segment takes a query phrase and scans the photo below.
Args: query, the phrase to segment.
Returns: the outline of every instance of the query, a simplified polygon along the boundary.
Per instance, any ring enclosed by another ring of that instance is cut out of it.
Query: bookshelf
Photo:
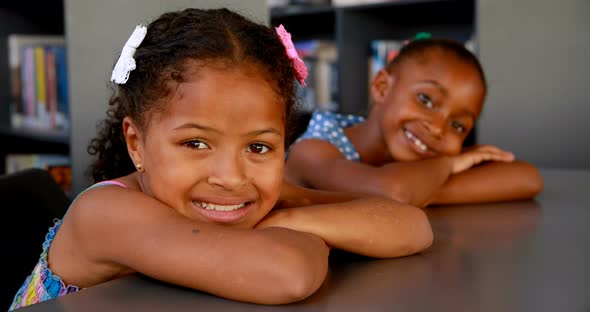
[[[335,41],[338,53],[338,81],[339,103],[338,112],[366,116],[368,111],[368,94],[369,68],[368,62],[371,40],[405,40],[422,31],[430,32],[436,37],[446,37],[464,41],[470,39],[477,43],[475,32],[475,0],[454,1],[450,0],[399,0],[379,3],[345,6],[293,6],[270,8],[272,26],[283,24],[292,35],[294,41],[325,39]],[[310,114],[302,114],[295,132],[300,134],[304,129]],[[474,143],[475,133],[473,130],[465,144]]]
[[[0,174],[5,173],[5,158],[7,154],[23,153],[42,154],[54,154],[69,155],[69,137],[67,133],[43,130],[38,130],[23,128],[12,128],[10,105],[11,100],[10,89],[10,74],[8,50],[8,36],[12,34],[53,35],[64,35],[64,7],[63,0],[47,0],[45,1],[3,1],[0,5],[0,144]]]

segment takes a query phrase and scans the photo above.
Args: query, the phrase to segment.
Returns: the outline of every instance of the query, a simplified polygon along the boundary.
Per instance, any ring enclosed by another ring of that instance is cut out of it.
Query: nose
[[[247,179],[244,170],[242,162],[239,156],[236,156],[227,154],[225,155],[218,155],[214,161],[210,165],[210,171],[207,180],[208,184],[227,190],[235,190],[244,185]]]
[[[425,122],[425,126],[430,133],[436,138],[438,139],[442,138],[447,120],[446,116],[443,116],[445,115],[441,113],[433,115],[431,119],[426,121]]]

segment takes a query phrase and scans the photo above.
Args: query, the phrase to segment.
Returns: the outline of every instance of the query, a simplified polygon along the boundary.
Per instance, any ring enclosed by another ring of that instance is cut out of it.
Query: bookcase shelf
[[[312,7],[292,6],[271,9],[271,25],[276,26],[283,24],[292,35],[294,41],[321,39],[334,40],[338,52],[338,112],[347,114],[368,115],[368,92],[370,43],[374,40],[405,40],[412,37],[419,32],[430,32],[436,37],[444,37],[464,41],[471,39],[476,43],[475,22],[475,0],[398,0],[379,3],[334,7],[328,6]],[[474,142],[475,135],[473,131],[465,144],[470,144]],[[298,125],[295,133],[301,132],[302,125]]]
[[[335,10],[334,6],[324,5],[311,6],[303,5],[290,5],[288,6],[271,8],[271,17],[274,19],[280,18],[297,17],[315,15],[320,15],[333,14]]]
[[[62,132],[58,131],[44,130],[40,130],[24,128],[15,128],[7,126],[0,126],[0,137],[6,138],[7,137],[14,137],[15,139],[19,139],[31,141],[43,141],[49,143],[61,144],[65,145],[69,144],[69,133]]]
[[[271,9],[271,15],[272,25],[276,27],[280,24],[284,25],[286,29],[294,35],[294,40],[325,39],[335,39],[336,11],[334,7],[330,6],[311,7],[307,6],[289,6],[287,7],[280,7]]]
[[[339,79],[339,112],[366,115],[368,106],[367,99],[368,68],[369,46],[372,40],[402,40],[410,38],[415,34],[422,31],[432,32],[434,36],[448,37],[464,41],[474,36],[475,1],[429,0],[402,0],[398,1],[351,6],[333,7],[289,7],[271,10],[271,25],[284,24],[295,40],[304,40],[328,38],[335,40],[338,51]]]
[[[12,128],[10,123],[11,115],[11,94],[10,90],[11,86],[8,50],[8,36],[12,34],[47,35],[64,35],[64,0],[48,0],[44,1],[3,1],[0,5],[0,146],[0,174],[5,172],[5,156],[9,154],[23,153],[38,154],[56,154],[69,155],[69,134],[48,130],[39,130],[24,128]]]

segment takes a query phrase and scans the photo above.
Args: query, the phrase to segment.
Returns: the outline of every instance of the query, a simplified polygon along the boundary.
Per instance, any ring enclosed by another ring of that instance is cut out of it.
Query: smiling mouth
[[[415,135],[413,133],[406,129],[403,130],[405,136],[417,147],[420,151],[425,152],[430,150],[430,148],[424,143]]]
[[[203,208],[207,210],[222,211],[233,211],[244,207],[250,202],[245,202],[240,204],[232,205],[222,205],[210,203],[195,201],[192,203],[196,206]]]

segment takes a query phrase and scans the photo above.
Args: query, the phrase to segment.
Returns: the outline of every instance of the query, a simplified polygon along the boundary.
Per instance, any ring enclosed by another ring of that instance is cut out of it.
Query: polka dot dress
[[[344,132],[344,129],[364,121],[364,118],[360,116],[350,115],[344,115],[335,113],[315,111],[310,120],[308,127],[303,135],[295,141],[298,142],[307,139],[318,139],[326,141],[336,146],[346,159],[360,162],[360,156]]]

